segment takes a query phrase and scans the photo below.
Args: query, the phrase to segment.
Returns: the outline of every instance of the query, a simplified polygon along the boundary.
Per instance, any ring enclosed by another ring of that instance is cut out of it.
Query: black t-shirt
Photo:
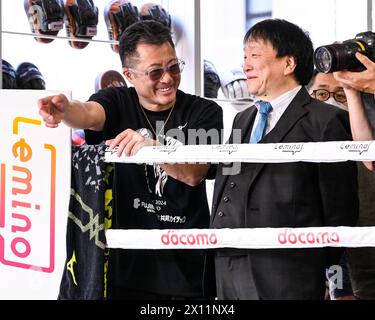
[[[157,165],[121,164],[116,162],[114,173],[114,200],[112,228],[119,229],[170,229],[209,228],[209,211],[206,194],[205,182],[203,180],[197,187],[192,187],[170,177]],[[160,135],[165,144],[208,144],[221,142],[222,120],[222,110],[215,102],[177,91],[177,98],[173,111],[153,112],[143,109],[153,128],[152,129],[141,109],[136,92],[133,88],[107,88],[91,96],[89,100],[99,102],[105,108],[106,120],[102,133],[86,130],[86,141],[90,144],[96,144],[104,140],[111,139],[124,130],[130,128],[143,134],[150,135],[155,139],[154,130],[158,133],[163,126],[165,120],[169,117]],[[204,256],[202,250],[131,250],[111,249],[108,274],[109,296],[112,286],[130,288],[158,294],[181,296],[202,296],[202,280],[204,269]],[[201,129],[209,131],[208,139],[195,139],[195,134],[188,135],[189,129]]]

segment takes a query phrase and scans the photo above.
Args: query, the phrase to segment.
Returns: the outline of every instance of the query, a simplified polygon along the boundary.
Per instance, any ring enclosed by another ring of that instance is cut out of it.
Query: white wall
[[[273,0],[273,17],[285,19],[297,24],[305,30],[309,32],[315,47],[332,43],[335,41],[342,41],[353,38],[356,34],[363,31],[367,31],[367,0],[316,0],[312,1],[290,0]]]
[[[201,14],[202,58],[211,61],[219,72],[229,70],[233,68],[242,66],[243,58],[243,47],[242,43],[245,32],[245,0],[233,0],[229,2],[226,0],[201,0]]]
[[[183,59],[186,63],[183,73],[180,88],[182,90],[189,93],[200,95],[202,90],[202,76],[201,53],[200,48],[201,40],[200,38],[201,34],[199,16],[200,7],[199,6],[199,0],[186,0],[182,1],[174,0],[164,0],[163,5],[165,7],[172,17],[172,29],[178,57]]]

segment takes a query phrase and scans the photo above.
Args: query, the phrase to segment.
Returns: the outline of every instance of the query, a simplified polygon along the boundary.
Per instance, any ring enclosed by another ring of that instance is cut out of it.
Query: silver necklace
[[[171,115],[175,106],[175,104],[174,103],[166,119],[163,124],[163,125],[158,133],[156,133],[156,131],[152,125],[142,105],[140,105],[140,107],[145,118],[149,126],[155,135],[155,139],[159,140],[158,139],[159,136],[162,131],[170,118]],[[148,170],[147,165],[148,164],[144,163],[144,170],[147,186],[148,190],[150,194],[153,194],[153,192],[151,188],[150,183],[148,176]]]
[[[175,104],[174,103],[166,119],[163,124],[163,125],[158,133],[156,133],[156,131],[152,125],[148,117],[147,116],[143,106],[141,104],[140,107],[145,118],[148,124],[152,131],[155,135],[156,139],[158,138],[160,134],[163,130],[168,121],[169,120],[175,106]]]

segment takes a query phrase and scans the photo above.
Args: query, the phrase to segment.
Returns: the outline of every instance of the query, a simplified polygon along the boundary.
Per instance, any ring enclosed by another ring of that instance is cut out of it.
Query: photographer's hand
[[[364,55],[357,52],[355,57],[365,66],[367,70],[360,72],[341,71],[333,73],[334,77],[340,82],[345,85],[353,88],[357,90],[370,93],[375,94],[375,63],[368,58]]]
[[[365,141],[374,140],[373,132],[366,112],[362,101],[360,93],[358,90],[354,89],[343,83],[339,83],[343,86],[347,100],[347,104],[349,113],[350,124],[352,135],[353,141]],[[371,162],[362,162],[370,171],[374,171],[374,163],[370,161]]]

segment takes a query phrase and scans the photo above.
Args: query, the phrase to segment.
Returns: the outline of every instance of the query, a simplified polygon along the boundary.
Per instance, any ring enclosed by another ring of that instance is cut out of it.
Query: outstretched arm
[[[97,131],[101,131],[103,128],[105,120],[105,113],[103,108],[99,103],[91,101],[87,102],[82,102],[75,100],[69,100],[63,93],[58,95],[50,96],[43,98],[38,101],[39,113],[47,127],[53,128],[57,127],[62,122],[63,122],[70,127],[80,129],[89,129]]]

